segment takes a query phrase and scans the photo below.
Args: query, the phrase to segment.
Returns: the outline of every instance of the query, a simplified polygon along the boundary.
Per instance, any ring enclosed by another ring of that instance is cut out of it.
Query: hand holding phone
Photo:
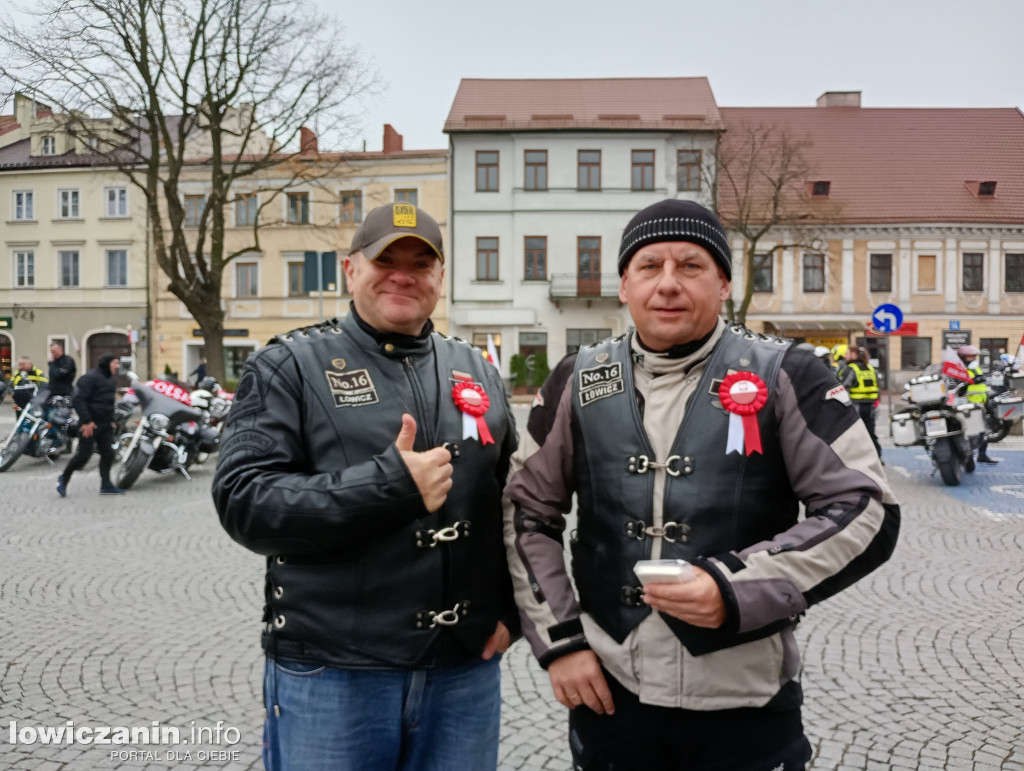
[[[654,583],[678,583],[692,581],[695,577],[693,567],[687,561],[680,559],[661,559],[657,560],[639,560],[634,566],[634,572],[643,584]]]

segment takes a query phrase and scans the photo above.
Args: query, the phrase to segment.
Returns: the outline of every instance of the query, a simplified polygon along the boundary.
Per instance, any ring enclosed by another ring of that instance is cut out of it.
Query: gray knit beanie
[[[618,272],[621,277],[633,255],[644,246],[653,243],[679,241],[695,243],[704,247],[722,268],[727,279],[731,281],[731,253],[724,229],[715,214],[703,206],[692,201],[668,199],[649,206],[636,214],[626,227],[622,237],[618,261]]]

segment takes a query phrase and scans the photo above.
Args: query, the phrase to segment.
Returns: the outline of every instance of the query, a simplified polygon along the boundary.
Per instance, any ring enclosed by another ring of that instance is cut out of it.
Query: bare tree
[[[256,217],[247,243],[226,249],[224,208],[234,200],[236,182],[245,178],[276,178],[276,195],[293,182],[334,173],[311,146],[296,148],[301,127],[314,127],[330,141],[344,146],[357,125],[360,97],[377,89],[377,79],[354,49],[343,47],[341,25],[298,0],[43,0],[27,12],[28,24],[0,20],[0,74],[21,91],[52,106],[55,119],[127,175],[144,196],[155,259],[167,281],[166,288],[183,303],[204,332],[209,374],[224,377],[222,282],[225,267],[240,254],[260,250],[260,227],[269,220]],[[198,168],[202,172],[206,195],[201,211],[185,211],[181,182],[193,178]],[[264,211],[275,195],[262,197]],[[274,175],[259,173],[274,168]]]
[[[786,130],[770,125],[742,124],[729,128],[719,142],[714,178],[710,180],[718,215],[727,229],[744,237],[743,271],[744,277],[743,297],[738,307],[731,296],[725,303],[729,319],[745,324],[747,311],[753,296],[756,258],[762,255],[773,255],[785,249],[797,247],[817,251],[826,248],[825,227],[838,216],[838,207],[824,198],[813,196],[813,168],[806,156],[810,141],[795,137]],[[770,239],[773,246],[765,248],[763,242]]]

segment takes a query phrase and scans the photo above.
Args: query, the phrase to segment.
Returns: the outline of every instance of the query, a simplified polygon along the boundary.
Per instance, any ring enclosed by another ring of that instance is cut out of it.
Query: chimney
[[[318,154],[318,142],[316,134],[311,130],[305,127],[300,127],[300,154]]]
[[[384,124],[383,143],[383,153],[389,153],[398,152],[403,150],[403,137],[389,124]]]
[[[817,100],[817,107],[861,107],[861,91],[830,91],[822,94]]]

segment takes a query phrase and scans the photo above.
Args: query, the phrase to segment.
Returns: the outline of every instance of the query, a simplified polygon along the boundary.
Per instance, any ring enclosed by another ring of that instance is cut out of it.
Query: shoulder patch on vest
[[[835,399],[844,404],[850,404],[851,400],[846,388],[840,384],[829,389],[824,396],[825,400]]]
[[[613,362],[613,363],[580,370],[578,386],[580,405],[584,407],[598,400],[624,392],[624,385],[621,362]]]
[[[262,395],[262,385],[257,370],[249,369],[243,375],[237,386],[231,407],[224,425],[229,425],[239,418],[262,411],[264,407],[264,401]]]

